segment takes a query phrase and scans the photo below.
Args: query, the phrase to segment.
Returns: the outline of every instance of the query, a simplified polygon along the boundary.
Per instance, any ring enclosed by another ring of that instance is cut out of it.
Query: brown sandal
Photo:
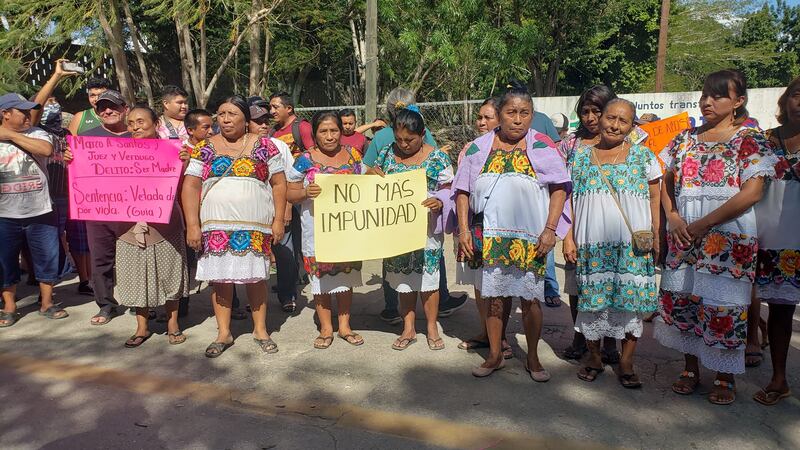
[[[411,345],[417,341],[416,338],[398,338],[392,345],[392,349],[400,351],[407,349]]]
[[[678,380],[672,384],[672,391],[680,395],[692,395],[700,383],[699,379],[696,373],[691,371],[683,371],[680,375]],[[685,383],[688,379],[689,383]]]
[[[333,336],[323,336],[321,335],[314,339],[314,348],[319,349],[328,349],[332,344],[333,340]]]
[[[713,404],[718,405],[729,405],[735,402],[736,396],[736,392],[735,383],[727,381],[716,379],[714,382],[714,386],[708,396],[708,400]],[[729,391],[732,395],[730,399],[726,400],[720,400],[720,388],[724,393]],[[717,391],[714,390],[715,387]]]
[[[174,333],[168,333],[168,340],[170,345],[177,345],[181,344],[185,342],[187,338],[186,337],[181,331],[178,331]]]
[[[768,406],[773,406],[780,402],[781,400],[792,396],[791,389],[785,392],[775,391],[768,391],[764,389],[760,389],[753,397],[753,400],[763,405]]]
[[[363,345],[364,341],[363,337],[356,333],[352,333],[343,335],[337,333],[337,336],[343,340],[354,346],[358,346]]]
[[[427,341],[429,349],[435,351],[442,350],[446,347],[445,346],[443,339],[441,337],[434,339],[428,338]]]

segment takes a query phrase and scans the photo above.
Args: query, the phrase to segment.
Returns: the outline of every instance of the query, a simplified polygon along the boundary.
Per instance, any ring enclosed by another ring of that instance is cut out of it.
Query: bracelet
[[[459,233],[458,236],[460,236],[465,234],[469,234],[472,232],[468,231],[463,231]]]
[[[557,228],[555,226],[548,224],[546,224],[545,228],[548,230],[555,232],[556,232]]]

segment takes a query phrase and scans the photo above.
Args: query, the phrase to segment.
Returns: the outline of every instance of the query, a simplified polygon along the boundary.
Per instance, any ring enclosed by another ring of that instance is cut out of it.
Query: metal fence
[[[466,100],[462,101],[436,102],[417,103],[425,120],[427,128],[430,130],[439,146],[450,145],[450,157],[455,163],[458,154],[465,144],[477,137],[474,128],[474,120],[482,100]],[[353,109],[356,113],[358,124],[363,123],[365,108],[362,104],[352,106],[341,106],[297,108],[297,115],[308,120],[318,111],[336,111],[346,108]],[[378,117],[387,118],[385,106],[378,113]]]

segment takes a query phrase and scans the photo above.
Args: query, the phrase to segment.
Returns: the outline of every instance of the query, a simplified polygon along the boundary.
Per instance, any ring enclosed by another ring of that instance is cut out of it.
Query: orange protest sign
[[[681,132],[690,127],[690,121],[688,111],[660,120],[641,125],[640,128],[645,131],[648,135],[645,145],[658,157],[659,153]],[[659,162],[663,164],[659,157]]]

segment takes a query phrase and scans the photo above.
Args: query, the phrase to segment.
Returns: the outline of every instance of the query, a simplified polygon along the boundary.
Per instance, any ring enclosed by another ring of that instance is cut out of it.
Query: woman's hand
[[[539,258],[547,255],[555,246],[556,240],[555,232],[548,228],[545,228],[539,236],[535,251],[536,251],[536,257]]]
[[[197,252],[201,252],[202,240],[202,235],[201,228],[195,225],[187,227],[187,245],[191,248]]]
[[[188,161],[190,158],[190,154],[189,149],[186,145],[182,146],[179,153],[179,157],[181,161]]]
[[[686,229],[689,234],[696,245],[699,245],[702,240],[709,232],[711,227],[707,225],[705,220],[701,219],[690,223]]]
[[[284,220],[285,219],[281,218],[273,221],[271,229],[272,231],[272,244],[275,245],[279,244],[283,240],[285,231]]]
[[[472,234],[469,230],[464,230],[466,231],[461,231],[458,235],[458,240],[459,246],[461,250],[468,259],[471,260],[474,258],[474,249],[473,245]]]
[[[64,152],[63,151],[62,157],[64,162],[68,164],[72,162],[74,158],[74,156],[68,146]]]
[[[667,219],[669,224],[669,234],[679,248],[687,248],[691,246],[693,239],[691,234],[688,230],[688,225],[685,220],[676,213],[673,213],[668,215]]]
[[[381,168],[377,167],[369,167],[365,174],[368,175],[378,175],[382,177],[385,177],[385,175]]]
[[[577,248],[576,244],[574,240],[568,236],[563,242],[563,246],[562,250],[565,261],[569,263],[576,264],[577,262]]]
[[[320,186],[314,183],[310,183],[305,189],[306,191],[306,197],[310,199],[314,199],[320,195],[322,190]]]
[[[429,198],[422,202],[422,206],[429,208],[432,212],[436,212],[441,210],[443,208],[443,204],[442,201],[436,198],[432,197],[433,198]]]

